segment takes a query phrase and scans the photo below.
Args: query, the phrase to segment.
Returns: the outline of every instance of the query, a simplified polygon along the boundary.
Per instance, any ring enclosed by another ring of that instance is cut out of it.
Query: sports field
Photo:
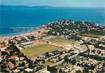
[[[56,50],[63,50],[61,48],[47,44],[42,44],[44,45],[40,45],[27,48],[23,49],[22,52],[30,58],[32,58],[40,55],[46,52],[50,52]]]
[[[73,40],[68,40],[61,37],[57,37],[55,38],[51,38],[47,41],[52,42],[48,44],[48,43],[35,46],[26,48],[21,50],[23,51],[22,52],[30,58],[32,58],[40,55],[44,53],[49,52],[56,50],[60,50],[64,49],[60,47],[66,45],[72,45],[77,43]]]

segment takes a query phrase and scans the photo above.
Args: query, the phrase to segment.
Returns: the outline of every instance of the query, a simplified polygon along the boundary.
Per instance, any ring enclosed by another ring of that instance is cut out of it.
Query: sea
[[[99,25],[105,26],[105,9],[103,8],[79,8],[63,7],[58,7],[42,6],[35,6],[31,7],[27,6],[0,6],[0,36],[7,36],[16,35],[24,33],[33,31],[37,29],[39,27],[43,25],[46,25],[47,23],[54,22],[54,21],[67,19],[79,21],[86,21],[93,22]]]

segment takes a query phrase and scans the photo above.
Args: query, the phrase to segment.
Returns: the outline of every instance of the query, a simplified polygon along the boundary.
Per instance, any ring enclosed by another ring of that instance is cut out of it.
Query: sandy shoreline
[[[41,34],[41,32],[44,32],[45,28],[43,27],[38,27],[34,30],[29,32],[26,32],[14,35],[4,36],[0,36],[0,41],[3,41],[11,39],[14,37],[23,36],[32,35],[40,35]],[[39,30],[40,32],[40,34],[39,34]]]

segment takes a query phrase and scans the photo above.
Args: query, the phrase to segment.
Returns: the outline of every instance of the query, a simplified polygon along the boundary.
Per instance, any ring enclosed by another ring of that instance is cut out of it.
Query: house
[[[0,47],[0,51],[5,51],[6,49],[6,47],[2,47],[1,49]]]
[[[46,70],[42,70],[37,73],[49,73],[51,72]]]
[[[26,47],[31,47],[33,43],[29,41],[27,42],[25,42],[21,43],[21,46]]]
[[[24,70],[29,73],[33,71],[33,69],[27,68]]]

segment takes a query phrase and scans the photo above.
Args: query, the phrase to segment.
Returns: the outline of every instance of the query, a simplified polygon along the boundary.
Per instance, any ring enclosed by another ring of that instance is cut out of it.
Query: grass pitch
[[[35,46],[23,49],[22,52],[30,58],[32,58],[40,55],[44,53],[49,52],[56,50],[61,50],[61,48],[47,44],[42,44],[44,45]]]

